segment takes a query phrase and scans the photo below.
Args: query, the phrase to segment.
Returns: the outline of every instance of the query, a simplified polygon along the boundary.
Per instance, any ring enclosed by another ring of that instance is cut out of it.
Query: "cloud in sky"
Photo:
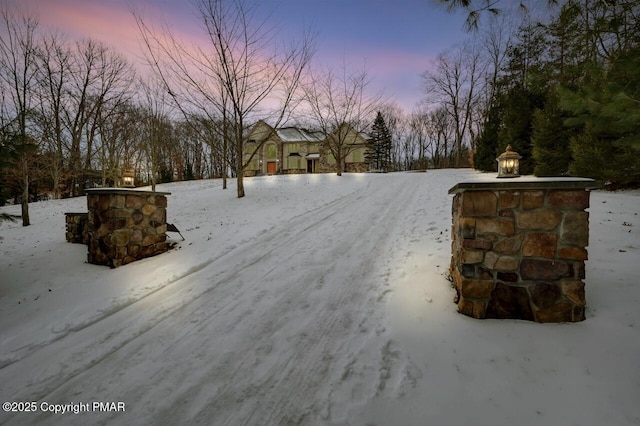
[[[465,15],[461,13],[449,14],[433,0],[270,0],[262,2],[260,12],[272,12],[268,20],[281,29],[285,37],[293,37],[308,26],[317,34],[317,47],[316,62],[326,66],[341,67],[344,61],[358,68],[365,64],[372,80],[372,89],[384,92],[385,98],[396,101],[409,112],[422,96],[420,92],[421,75],[440,52],[470,36],[463,31]],[[164,19],[184,39],[197,42],[201,25],[190,2],[180,0],[4,0],[21,7],[27,6],[38,13],[42,24],[59,29],[75,37],[91,37],[107,43],[130,58],[140,58],[138,31],[131,13],[131,7],[157,20]]]

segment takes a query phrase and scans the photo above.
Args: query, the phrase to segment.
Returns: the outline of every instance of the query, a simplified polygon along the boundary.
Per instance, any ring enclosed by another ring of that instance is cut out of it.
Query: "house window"
[[[327,158],[327,160],[328,164],[332,165],[336,163],[335,157],[334,157],[333,153],[328,153]]]
[[[364,161],[362,159],[362,152],[358,150],[357,150],[353,152],[353,162],[355,163]]]
[[[288,145],[288,152],[291,154],[300,152],[300,144],[298,143],[293,143]]]
[[[276,145],[274,144],[268,144],[266,148],[266,157],[270,159],[275,158],[276,158],[277,152]]]
[[[288,157],[288,168],[291,169],[299,169],[300,167],[300,157],[298,156],[292,156]]]
[[[311,153],[319,153],[319,144],[317,143],[312,143],[308,145],[308,152]]]
[[[248,163],[247,168],[249,170],[257,170],[259,169],[258,164],[258,160],[257,156],[253,156],[255,157]]]

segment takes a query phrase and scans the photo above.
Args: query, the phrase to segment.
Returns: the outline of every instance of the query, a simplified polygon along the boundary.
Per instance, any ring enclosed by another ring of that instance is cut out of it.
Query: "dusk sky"
[[[275,11],[270,21],[287,32],[300,33],[304,27],[311,27],[317,34],[317,52],[314,60],[323,66],[340,68],[344,60],[353,67],[360,68],[365,64],[372,81],[372,91],[383,92],[385,100],[395,101],[409,112],[422,97],[420,74],[427,69],[440,52],[471,36],[462,29],[466,15],[463,11],[449,13],[434,0],[267,0],[262,3]],[[88,36],[105,42],[133,60],[140,55],[137,30],[131,14],[131,5],[147,16],[162,16],[181,37],[198,40],[200,21],[196,18],[193,7],[188,0],[0,0],[36,11],[42,24],[48,27],[55,27],[72,36]]]

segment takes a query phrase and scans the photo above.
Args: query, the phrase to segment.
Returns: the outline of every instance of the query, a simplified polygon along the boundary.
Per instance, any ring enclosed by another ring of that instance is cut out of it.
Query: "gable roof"
[[[283,128],[276,129],[276,133],[282,142],[322,142],[325,138],[324,134],[319,131],[310,131],[306,129],[294,127],[285,127]]]
[[[252,128],[246,137],[249,140],[254,137],[260,140],[265,139],[273,135],[277,137],[281,143],[312,142],[321,142],[325,141],[326,137],[325,133],[319,130],[310,130],[303,128],[291,126],[287,127],[275,128],[260,119]],[[352,127],[347,124],[343,124],[340,129],[346,128],[348,133],[354,133],[358,135],[360,139],[366,141],[372,137],[364,132],[355,132]]]

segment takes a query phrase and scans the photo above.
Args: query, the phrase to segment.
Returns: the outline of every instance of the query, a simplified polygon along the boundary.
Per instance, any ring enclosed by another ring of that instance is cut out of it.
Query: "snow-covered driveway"
[[[638,321],[633,311],[640,301],[633,258],[637,262],[640,244],[637,217],[640,193],[618,194],[596,193],[592,196],[590,260],[587,264],[587,321],[577,324],[537,324],[518,321],[473,320],[456,313],[446,276],[450,255],[450,198],[446,189],[476,172],[455,170],[379,175],[332,175],[277,176],[247,179],[247,198],[235,199],[232,190],[221,192],[219,180],[167,184],[160,189],[170,191],[168,215],[188,239],[170,252],[113,270],[85,263],[87,247],[64,243],[64,211],[86,211],[86,199],[61,200],[32,204],[32,227],[0,224],[0,400],[37,402],[36,413],[1,412],[0,424],[123,424],[304,425],[541,424],[637,424],[640,420],[636,405],[640,389]],[[95,402],[124,402],[125,412],[44,413],[43,402],[73,409]],[[17,205],[2,210],[15,213]]]
[[[427,225],[416,216],[421,194],[430,194],[428,174],[397,174],[384,179],[368,177],[350,191],[325,203],[318,208],[285,220],[221,254],[212,245],[210,257],[159,288],[37,349],[1,370],[4,398],[19,400],[42,400],[60,404],[83,401],[124,401],[128,410],[113,415],[110,420],[177,424],[189,419],[201,423],[232,424],[278,424],[337,420],[336,416],[346,416],[350,399],[360,393],[363,400],[384,389],[391,371],[380,371],[386,361],[381,358],[370,365],[370,380],[358,384],[372,389],[343,389],[352,371],[358,370],[359,356],[372,337],[382,333],[385,295],[390,292],[390,263],[399,238],[411,237],[396,232],[418,232]],[[86,415],[64,416],[64,422],[87,423]],[[63,420],[59,416],[40,415],[28,419]],[[170,253],[155,260],[172,262]],[[389,356],[381,346],[373,352]],[[13,419],[20,423],[25,419],[22,414]]]

